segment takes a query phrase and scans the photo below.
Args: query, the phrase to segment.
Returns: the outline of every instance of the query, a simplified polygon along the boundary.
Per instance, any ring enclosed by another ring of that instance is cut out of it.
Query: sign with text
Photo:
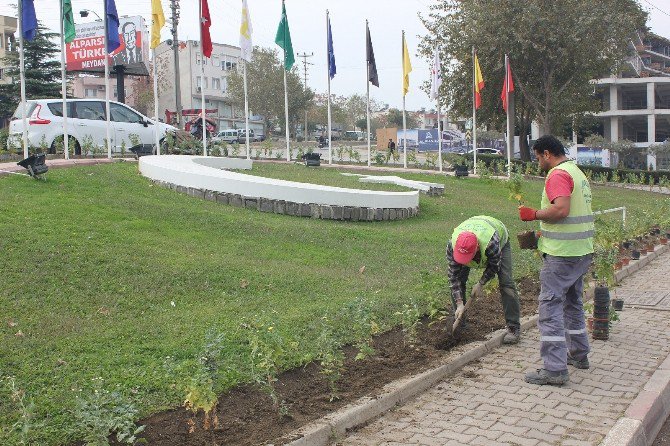
[[[121,46],[109,55],[109,62],[110,72],[117,71],[118,67],[123,67],[125,73],[131,75],[148,75],[148,55],[149,41],[144,19],[140,16],[120,18],[119,31]],[[88,23],[76,24],[76,36],[73,42],[66,44],[66,67],[67,71],[90,72],[104,72],[105,45],[104,26],[102,20]]]

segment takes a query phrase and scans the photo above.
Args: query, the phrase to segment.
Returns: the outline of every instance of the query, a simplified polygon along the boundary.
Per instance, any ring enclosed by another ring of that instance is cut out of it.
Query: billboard
[[[127,75],[148,75],[148,64],[149,38],[143,17],[137,16],[120,18],[120,25],[118,31],[121,44],[114,52],[109,55],[109,62],[110,72],[116,66],[123,66]],[[102,21],[88,22],[75,25],[76,36],[73,42],[66,44],[66,68],[69,71],[104,73],[105,42],[104,31],[104,25]]]

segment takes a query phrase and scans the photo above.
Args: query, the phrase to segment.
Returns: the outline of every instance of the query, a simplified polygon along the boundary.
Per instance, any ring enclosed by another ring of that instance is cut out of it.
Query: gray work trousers
[[[512,274],[512,254],[510,242],[509,241],[502,247],[500,268],[498,272],[498,278],[501,297],[501,302],[507,326],[509,327],[520,328],[520,303],[518,294]],[[461,285],[461,294],[463,297],[463,303],[467,302],[466,291],[466,286],[469,274],[470,268],[464,266],[461,270],[461,275],[460,279]],[[455,310],[456,306],[455,301],[452,295],[452,303]]]
[[[543,266],[540,273],[541,289],[539,297],[539,313],[538,326],[540,333],[540,353],[544,363],[544,368],[549,371],[567,371],[567,358],[568,354],[576,360],[584,360],[589,352],[589,343],[586,331],[582,300],[583,282],[583,277],[587,272],[592,261],[592,254],[579,257],[558,257],[545,254]]]

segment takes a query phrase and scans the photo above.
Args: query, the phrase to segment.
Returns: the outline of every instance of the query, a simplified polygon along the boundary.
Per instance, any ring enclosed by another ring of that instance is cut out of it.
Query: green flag
[[[71,0],[63,0],[63,10],[64,40],[66,43],[70,43],[74,40],[76,35]]]
[[[292,45],[286,10],[284,1],[282,1],[282,17],[276,34],[275,43],[284,50],[284,67],[287,71],[291,69],[295,61]]]

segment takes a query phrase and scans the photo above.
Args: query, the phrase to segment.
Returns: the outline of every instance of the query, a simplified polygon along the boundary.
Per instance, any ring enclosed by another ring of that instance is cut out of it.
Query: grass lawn
[[[184,386],[189,376],[188,365],[200,356],[209,329],[226,336],[221,355],[224,365],[215,385],[220,392],[248,378],[248,346],[240,325],[255,316],[273,326],[277,333],[289,340],[282,364],[286,367],[300,363],[314,353],[314,322],[328,312],[333,313],[360,297],[371,301],[380,326],[387,328],[399,322],[394,313],[413,297],[424,310],[430,300],[448,301],[444,247],[455,225],[471,215],[487,214],[504,220],[512,234],[537,225],[519,222],[515,204],[501,182],[404,173],[403,177],[446,184],[444,197],[421,197],[420,216],[408,220],[376,223],[325,221],[262,213],[192,198],[154,185],[139,174],[135,162],[51,170],[46,183],[12,175],[0,177],[0,377],[13,377],[18,388],[25,391],[25,402],[34,401],[34,408],[22,410],[10,396],[7,378],[0,387],[0,445],[19,444],[20,434],[11,426],[18,421],[30,427],[27,438],[37,445],[58,445],[81,436],[84,428],[75,422],[78,400],[91,400],[95,386],[118,391],[138,408],[140,416],[180,405],[184,399]],[[300,165],[256,164],[257,173],[273,177],[348,187],[405,190],[394,186],[362,185],[332,169],[307,169]],[[616,188],[594,187],[594,209],[626,205],[631,218],[657,206],[659,195]],[[531,252],[521,252],[513,239],[515,277],[538,273],[539,259]],[[527,204],[538,206],[542,183],[536,180],[526,187]]]

